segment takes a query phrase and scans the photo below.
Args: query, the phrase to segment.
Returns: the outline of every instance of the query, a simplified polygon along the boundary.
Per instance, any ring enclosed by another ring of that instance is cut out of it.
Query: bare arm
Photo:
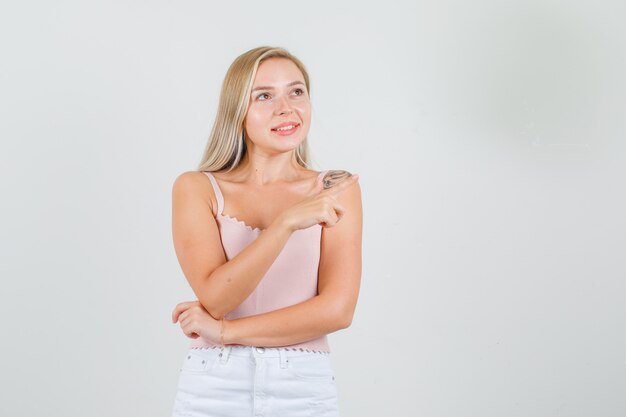
[[[219,319],[237,307],[252,293],[284,247],[292,232],[279,218],[248,246],[228,262],[223,250],[219,231],[212,210],[207,184],[209,180],[204,173],[191,171],[180,175],[174,183],[172,193],[172,229],[175,251],[182,269],[191,287],[199,301],[212,317]]]
[[[229,261],[218,267],[206,280],[201,291],[210,299],[206,305],[200,301],[213,317],[220,318],[236,308],[253,292],[276,259],[287,242],[292,232],[278,219],[265,230],[249,245]],[[206,307],[211,306],[211,311]]]
[[[237,344],[249,346],[282,346],[305,342],[347,327],[349,324],[336,304],[336,300],[319,295],[300,303],[266,313],[225,321],[224,326],[224,344]]]
[[[257,346],[281,346],[299,343],[319,337],[350,326],[356,306],[360,285],[361,269],[362,213],[360,186],[356,184],[347,189],[341,197],[342,203],[346,208],[346,212],[340,222],[331,228],[323,228],[318,284],[318,295],[304,302],[262,314],[226,321],[224,333],[224,343]]]

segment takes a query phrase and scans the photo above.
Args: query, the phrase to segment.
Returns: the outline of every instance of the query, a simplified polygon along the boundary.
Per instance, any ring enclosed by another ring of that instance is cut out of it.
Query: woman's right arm
[[[219,319],[237,307],[252,293],[284,247],[293,231],[281,215],[249,245],[232,259],[227,261],[222,245],[218,227],[214,217],[205,174],[199,172],[191,171],[182,174],[174,181],[172,192],[172,230],[175,252],[184,274],[199,301],[212,317]]]

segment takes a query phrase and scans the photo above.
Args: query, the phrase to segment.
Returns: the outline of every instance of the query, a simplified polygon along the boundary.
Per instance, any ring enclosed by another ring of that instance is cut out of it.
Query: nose
[[[292,112],[292,108],[288,100],[285,96],[281,96],[276,102],[276,111],[280,114],[287,114],[291,112]]]

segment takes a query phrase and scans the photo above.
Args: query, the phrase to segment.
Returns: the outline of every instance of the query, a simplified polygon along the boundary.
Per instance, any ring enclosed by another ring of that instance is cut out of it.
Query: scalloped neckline
[[[255,227],[250,226],[245,222],[236,218],[237,217],[227,215],[222,213],[223,212],[218,212],[217,215],[218,216],[231,222],[232,223],[244,228],[249,231],[256,232],[262,232],[266,230],[261,228]],[[221,189],[218,183],[217,186],[222,197],[223,202],[223,194],[221,193]],[[321,171],[318,175],[322,175],[329,170],[324,170],[326,171]],[[210,171],[209,174],[213,175],[213,179],[217,182],[217,180]]]
[[[230,221],[235,224],[242,226],[246,229],[254,232],[259,231],[261,232],[267,230],[256,227],[253,227],[249,225],[243,221],[236,218],[222,213],[218,213],[217,215],[225,219]]]

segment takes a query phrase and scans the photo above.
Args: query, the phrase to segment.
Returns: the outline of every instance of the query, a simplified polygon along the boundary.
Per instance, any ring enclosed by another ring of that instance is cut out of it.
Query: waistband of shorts
[[[194,351],[200,350],[203,351],[212,351],[217,353],[221,353],[227,350],[229,355],[241,357],[248,357],[252,356],[257,357],[298,357],[315,355],[320,356],[329,356],[330,352],[299,348],[295,350],[291,348],[262,347],[238,345],[226,345],[223,349],[221,346],[213,348],[193,348]]]

